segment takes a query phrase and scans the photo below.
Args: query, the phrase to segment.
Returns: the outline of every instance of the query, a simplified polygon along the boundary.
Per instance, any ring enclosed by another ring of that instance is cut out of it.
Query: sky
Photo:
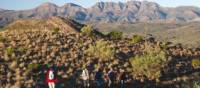
[[[112,1],[117,2],[125,2],[125,0],[0,0],[0,8],[4,9],[13,10],[20,10],[31,9],[36,7],[43,3],[47,2],[51,2],[57,4],[55,5],[61,6],[65,4],[66,3],[74,3],[82,6],[86,8],[91,6],[95,4],[96,2],[101,1],[108,2]],[[144,0],[146,1],[150,1],[155,2],[161,5],[161,6],[168,7],[186,6],[196,6],[200,7],[200,0]],[[133,0],[136,1],[145,1],[143,0]]]

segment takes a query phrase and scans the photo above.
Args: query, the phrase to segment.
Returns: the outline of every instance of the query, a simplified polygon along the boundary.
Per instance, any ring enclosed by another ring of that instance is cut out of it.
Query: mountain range
[[[85,8],[81,6],[71,3],[67,3],[62,6],[58,6],[52,3],[47,2],[35,8],[27,10],[17,10],[19,11],[12,10],[8,10],[0,9],[0,26],[4,26],[11,22],[15,20],[21,19],[36,18],[47,18],[52,16],[71,17],[80,22],[87,23],[133,23],[142,22],[161,23],[159,22],[165,23],[178,22],[182,22],[199,21],[200,15],[200,8],[191,6],[182,6],[174,8],[160,6],[159,4],[153,2],[143,1],[129,1],[125,3],[120,2],[116,3],[117,2],[99,2],[92,6],[88,8]]]

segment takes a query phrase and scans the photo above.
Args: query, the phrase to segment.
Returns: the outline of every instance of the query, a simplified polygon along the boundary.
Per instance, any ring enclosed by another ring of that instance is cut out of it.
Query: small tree
[[[17,51],[23,53],[27,51],[27,49],[22,47],[21,47],[17,49]]]
[[[6,50],[7,55],[10,56],[14,53],[14,49],[12,47],[8,47]]]
[[[137,55],[134,57],[130,58],[130,62],[133,68],[132,67],[133,71],[133,74],[135,78],[141,77],[141,79],[145,79],[146,78],[150,80],[156,80],[158,81],[161,76],[161,69],[166,63],[166,56],[165,52],[159,49],[151,47],[146,47],[145,51],[144,53],[146,54],[141,55]]]
[[[193,83],[192,88],[200,88],[200,81],[194,81],[193,80],[192,85]]]
[[[93,35],[93,29],[91,25],[86,25],[88,26],[84,26],[81,30],[81,34],[92,37]]]
[[[131,43],[134,44],[142,41],[143,40],[142,36],[137,35],[133,35],[132,40],[131,38]]]
[[[94,56],[101,59],[105,61],[109,60],[110,58],[114,56],[114,49],[111,47],[110,46],[109,42],[101,40],[97,41],[95,45],[93,45],[89,46],[89,47],[86,52],[89,54],[87,55]]]
[[[113,31],[107,34],[107,36],[111,39],[116,39],[114,40],[121,39],[122,39],[123,35],[123,32],[115,31]]]
[[[7,40],[2,36],[0,34],[0,42],[5,42]]]
[[[58,28],[53,28],[52,30],[52,34],[53,33],[56,34],[54,33],[59,33],[60,29],[57,27]]]
[[[193,59],[192,62],[192,66],[195,68],[200,68],[200,59]]]
[[[37,69],[39,66],[39,64],[28,64],[28,70],[30,70],[30,71],[34,69]]]

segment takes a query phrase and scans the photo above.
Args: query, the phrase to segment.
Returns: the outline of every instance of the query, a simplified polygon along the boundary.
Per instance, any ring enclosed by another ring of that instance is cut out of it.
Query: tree
[[[91,25],[88,25],[84,26],[81,30],[81,34],[92,37],[93,35],[93,29]]]
[[[116,39],[114,40],[121,39],[122,39],[123,35],[123,32],[115,31],[113,31],[107,34],[107,36],[111,39]]]
[[[136,56],[129,59],[131,64],[133,68],[132,67],[133,72],[133,76],[136,78],[139,78],[145,80],[143,79],[156,80],[158,81],[161,76],[161,71],[162,67],[166,64],[167,60],[165,59],[167,58],[165,52],[157,48],[154,48],[149,46],[145,48],[145,50],[144,54],[140,55],[136,55]]]
[[[109,43],[109,42],[101,40],[97,41],[95,45],[93,45],[89,46],[89,47],[86,52],[89,54],[87,55],[94,56],[101,59],[105,61],[109,60],[110,58],[114,56],[114,48],[111,47]]]

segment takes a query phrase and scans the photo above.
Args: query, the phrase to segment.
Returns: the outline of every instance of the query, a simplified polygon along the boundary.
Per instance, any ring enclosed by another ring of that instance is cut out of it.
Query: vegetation
[[[54,28],[53,30],[52,28],[52,33],[57,34],[55,33],[59,33],[60,29],[58,28]]]
[[[192,62],[192,66],[195,68],[199,68],[200,66],[200,59],[193,59]]]
[[[81,30],[81,34],[92,37],[93,35],[93,29],[91,25],[88,25],[84,26]]]
[[[7,40],[5,38],[0,35],[0,42],[5,42]]]
[[[91,46],[93,45],[89,46],[88,50],[87,48],[87,52],[90,56],[94,56],[103,60],[106,61],[112,58],[110,57],[113,57],[114,53],[114,49],[111,47],[110,46],[109,42],[101,40],[100,40],[98,41],[97,41],[95,45]]]
[[[142,36],[137,35],[133,35],[133,36],[131,40],[132,45],[133,44],[141,42],[143,40]]]
[[[27,51],[28,50],[22,47],[21,47],[16,50],[22,53]]]
[[[150,46],[149,46],[145,48],[145,54],[141,55],[137,55],[134,57],[130,58],[130,62],[133,68],[132,67],[133,71],[133,74],[135,78],[141,77],[141,79],[158,80],[161,76],[161,69],[166,63],[166,56],[165,52],[157,48],[154,48]]]
[[[28,64],[28,69],[31,70],[35,69],[39,67],[39,64]]]
[[[12,47],[8,47],[6,50],[7,55],[10,56],[14,53],[14,49]]]
[[[135,45],[129,43],[132,38],[125,38],[118,40],[111,40],[107,38],[101,37],[94,37],[93,41],[89,36],[87,36],[73,32],[59,33],[55,36],[52,32],[52,30],[47,30],[33,31],[29,30],[25,31],[2,31],[2,38],[7,38],[10,40],[1,43],[0,52],[1,57],[0,62],[4,62],[0,66],[0,76],[7,77],[8,80],[13,81],[13,83],[7,81],[7,86],[2,88],[11,88],[14,84],[18,83],[23,86],[12,88],[31,87],[35,87],[38,82],[45,79],[45,75],[44,70],[48,70],[53,64],[56,70],[59,77],[60,82],[64,87],[69,86],[67,87],[72,88],[72,86],[68,84],[72,83],[70,77],[74,76],[74,74],[82,74],[82,68],[85,67],[91,66],[91,73],[94,74],[98,68],[102,68],[104,74],[106,74],[108,69],[111,67],[118,73],[123,69],[127,74],[127,82],[131,82],[130,83],[127,88],[132,88],[133,86],[142,87],[144,88],[144,84],[148,88],[178,88],[174,86],[181,88],[179,84],[180,80],[196,80],[199,76],[198,69],[193,69],[191,65],[193,65],[189,61],[196,57],[193,62],[194,66],[198,66],[195,60],[199,60],[200,50],[196,49],[188,49],[180,47],[169,47],[169,49],[166,49],[160,46],[163,43],[155,41],[157,43],[141,41]],[[140,80],[145,82],[141,83],[133,80]],[[160,83],[154,81],[159,79],[161,78]],[[18,76],[22,77],[18,81],[14,79],[19,79]],[[195,87],[199,82],[194,82]],[[41,82],[41,85],[45,85],[45,82]],[[94,79],[92,75],[91,77],[92,81]],[[191,72],[192,75],[187,75]],[[69,78],[69,81],[65,80]],[[166,58],[169,56],[171,58]],[[8,56],[8,54],[12,56]],[[179,77],[175,77],[175,75]],[[165,84],[167,80],[167,84]],[[76,80],[80,81],[79,79]]]
[[[107,36],[111,39],[117,40],[118,39],[122,39],[123,35],[123,32],[115,31],[113,31],[107,34]]]
[[[200,81],[193,81],[193,83],[192,88],[200,88]]]
[[[198,80],[184,81],[182,79],[180,83],[181,85],[180,84],[181,88],[200,88],[200,81]]]

